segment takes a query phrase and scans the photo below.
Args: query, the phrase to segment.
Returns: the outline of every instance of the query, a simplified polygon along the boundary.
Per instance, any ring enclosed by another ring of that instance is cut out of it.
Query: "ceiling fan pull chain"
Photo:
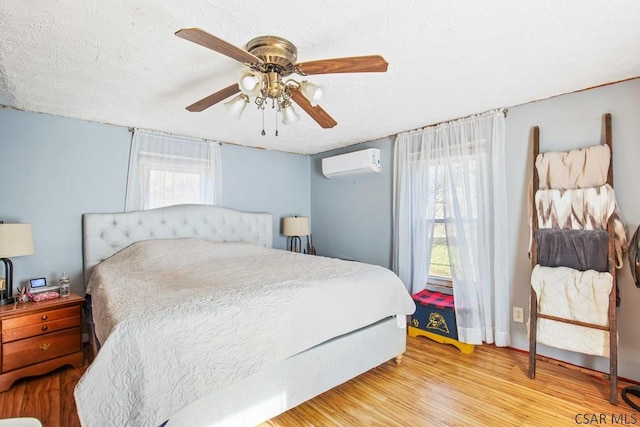
[[[262,130],[261,135],[263,136],[267,135],[266,134],[264,127],[264,108],[261,108],[262,112]]]
[[[276,130],[275,131],[275,135],[277,138],[278,134],[278,111],[276,108],[276,112],[275,117],[276,118],[275,123]]]

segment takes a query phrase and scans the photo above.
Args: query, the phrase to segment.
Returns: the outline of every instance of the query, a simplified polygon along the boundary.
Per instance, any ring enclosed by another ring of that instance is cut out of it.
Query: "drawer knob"
[[[43,321],[48,319],[48,317],[46,314],[41,317],[41,318]]]
[[[41,327],[42,331],[46,331],[48,330],[48,326],[46,325],[45,325]]]
[[[39,349],[42,350],[46,351],[46,350],[50,349],[52,344],[50,343],[44,343],[39,345]]]

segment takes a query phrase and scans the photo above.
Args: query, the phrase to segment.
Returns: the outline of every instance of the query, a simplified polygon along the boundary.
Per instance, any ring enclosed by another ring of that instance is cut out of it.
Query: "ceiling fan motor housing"
[[[277,71],[283,76],[289,75],[295,71],[295,66],[297,59],[297,48],[290,42],[283,38],[275,36],[261,36],[253,39],[248,42],[246,47],[247,51],[264,61],[266,67],[259,71]]]

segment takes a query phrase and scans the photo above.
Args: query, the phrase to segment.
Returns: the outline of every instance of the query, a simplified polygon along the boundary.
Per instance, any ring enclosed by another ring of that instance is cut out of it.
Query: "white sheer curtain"
[[[135,129],[132,141],[125,204],[125,211],[148,209],[170,205],[188,203],[219,205],[221,201],[222,195],[220,144],[214,141],[206,141]]]
[[[508,281],[507,226],[504,118],[503,112],[495,111],[484,114],[398,135],[395,142],[394,187],[394,248],[393,267],[412,294],[423,290],[427,281],[433,240],[434,209],[437,189],[444,189],[443,200],[448,220],[445,225],[450,259],[459,340],[469,344],[494,343],[500,346],[510,345],[509,322],[510,291]]]

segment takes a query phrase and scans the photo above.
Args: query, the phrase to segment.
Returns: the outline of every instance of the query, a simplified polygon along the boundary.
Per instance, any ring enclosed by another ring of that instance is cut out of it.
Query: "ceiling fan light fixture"
[[[244,49],[238,47],[198,28],[184,28],[175,32],[176,36],[217,52],[245,65],[244,71],[237,82],[210,95],[186,107],[190,112],[200,112],[240,92],[240,94],[224,105],[230,113],[239,119],[251,97],[262,112],[269,103],[276,112],[276,124],[278,111],[283,114],[283,124],[293,124],[299,119],[299,115],[291,106],[291,101],[299,105],[317,124],[326,129],[336,126],[337,122],[318,104],[324,88],[306,81],[299,83],[293,79],[284,81],[291,73],[303,76],[338,73],[386,72],[388,67],[386,60],[380,55],[354,56],[302,62],[297,62],[297,48],[290,41],[278,36],[259,36],[249,41]]]
[[[245,108],[249,102],[249,98],[246,94],[242,93],[228,101],[224,103],[224,104],[229,114],[234,117],[240,119],[243,112]]]
[[[300,118],[299,114],[295,110],[292,105],[290,101],[286,100],[283,104],[281,109],[282,119],[282,123],[285,125],[290,125],[296,123]]]
[[[263,78],[263,74],[250,70],[245,70],[241,75],[239,81],[239,86],[242,92],[248,95],[256,95],[260,91],[262,84]]]
[[[309,100],[312,106],[317,106],[322,96],[323,91],[323,87],[307,81],[303,81],[299,84],[301,93],[304,95],[307,100]]]

